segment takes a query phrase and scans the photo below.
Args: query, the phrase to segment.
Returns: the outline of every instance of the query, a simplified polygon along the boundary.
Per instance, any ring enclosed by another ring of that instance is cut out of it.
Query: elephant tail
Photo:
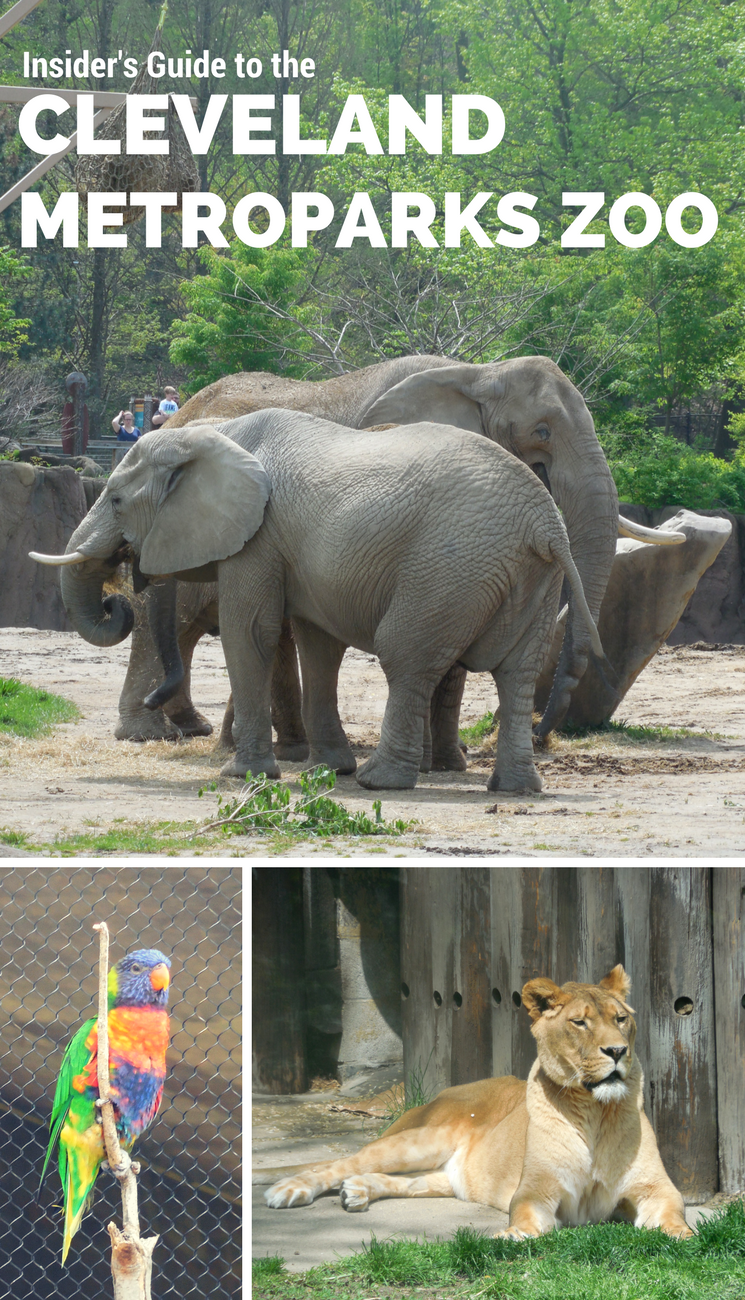
[[[560,541],[553,540],[550,547],[552,555],[562,568],[571,588],[578,609],[586,624],[593,650],[600,660],[605,660],[605,655],[596,624],[588,605],[580,575],[572,557],[567,536],[563,531]]]

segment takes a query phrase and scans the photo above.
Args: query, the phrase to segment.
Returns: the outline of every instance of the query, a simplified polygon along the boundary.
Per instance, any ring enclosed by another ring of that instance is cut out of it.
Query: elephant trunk
[[[597,460],[592,478],[572,483],[570,492],[561,492],[562,485],[552,475],[552,488],[563,513],[573,559],[581,578],[588,606],[596,623],[613,564],[618,526],[618,505],[616,489],[602,451],[597,447]],[[549,698],[541,720],[535,730],[536,738],[542,739],[562,724],[570,705],[572,693],[586,670],[590,649],[590,634],[574,597],[570,595],[566,630]]]
[[[134,615],[129,600],[117,593],[103,595],[103,585],[111,579],[116,566],[116,557],[112,556],[110,560],[91,559],[79,564],[61,567],[61,592],[66,611],[75,629],[86,641],[97,646],[109,647],[118,644],[129,636],[134,623]]]
[[[176,579],[172,577],[150,585],[150,597],[147,608],[149,626],[162,663],[165,675],[160,685],[146,696],[143,702],[148,709],[153,710],[160,708],[177,694],[183,685],[185,673],[179,647],[176,604],[177,586]]]

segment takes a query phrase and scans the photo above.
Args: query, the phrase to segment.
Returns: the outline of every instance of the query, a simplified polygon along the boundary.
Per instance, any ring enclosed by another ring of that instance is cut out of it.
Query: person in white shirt
[[[167,385],[164,389],[164,398],[159,404],[157,409],[152,416],[151,423],[153,428],[161,427],[167,421],[169,417],[177,412],[179,408],[177,401],[177,390],[173,387]]]

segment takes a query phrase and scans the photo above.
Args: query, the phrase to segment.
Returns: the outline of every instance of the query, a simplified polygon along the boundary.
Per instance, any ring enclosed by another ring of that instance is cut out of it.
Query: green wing
[[[90,1057],[90,1051],[85,1045],[86,1039],[96,1023],[96,1017],[85,1022],[72,1038],[65,1051],[56,1088],[50,1122],[50,1137],[39,1184],[40,1189],[50,1160],[58,1143],[60,1134],[68,1114],[73,1097],[80,1096],[72,1087],[72,1079],[82,1072]],[[60,1172],[64,1188],[65,1183],[63,1162],[66,1166],[66,1153],[60,1148]]]

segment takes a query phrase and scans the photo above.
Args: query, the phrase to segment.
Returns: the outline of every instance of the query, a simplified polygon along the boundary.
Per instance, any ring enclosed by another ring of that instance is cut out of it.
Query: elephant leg
[[[306,769],[322,764],[341,774],[352,774],[356,769],[356,761],[338,715],[337,685],[339,669],[347,646],[315,625],[297,618],[293,623],[302,665],[303,683],[303,719],[310,742],[310,749]]]
[[[277,737],[274,747],[275,756],[286,761],[304,761],[309,756],[309,746],[303,720],[302,697],[292,625],[286,618],[282,623],[282,629],[272,671],[271,692],[271,718]]]
[[[523,634],[492,673],[498,691],[500,716],[495,765],[487,786],[490,791],[541,790],[542,782],[533,759],[532,716],[536,680],[543,663],[554,625],[556,601],[561,577],[557,572],[548,583]]]
[[[195,707],[191,698],[191,669],[194,650],[204,634],[219,635],[217,602],[214,601],[198,614],[196,620],[184,615],[179,621],[178,648],[183,668],[183,681],[176,693],[163,707],[163,711],[184,736],[207,736],[212,734],[213,726]]]
[[[443,770],[464,771],[467,767],[466,756],[460,744],[458,731],[460,711],[467,675],[466,669],[455,663],[440,681],[432,697],[430,713],[430,723],[432,738],[432,770]]]
[[[272,668],[281,632],[284,600],[284,587],[281,567],[268,544],[258,539],[236,555],[219,564],[219,592],[221,633],[234,704],[233,736],[236,744],[236,755],[221,768],[221,775],[243,777],[249,772],[275,778],[281,775],[272,744],[271,705],[271,684]]]
[[[383,719],[379,744],[369,759],[356,771],[359,784],[370,789],[410,789],[415,787],[423,756],[424,725],[429,713],[431,697],[441,673],[428,674],[423,671],[403,671],[395,674],[387,670],[382,655],[381,664],[388,680],[389,694]]]
[[[155,688],[162,678],[162,667],[150,629],[147,613],[148,592],[132,600],[135,618],[130,645],[130,657],[118,704],[119,718],[114,734],[117,739],[138,742],[153,740],[179,740],[181,732],[167,719],[162,709],[150,710],[144,706],[144,698]]]

